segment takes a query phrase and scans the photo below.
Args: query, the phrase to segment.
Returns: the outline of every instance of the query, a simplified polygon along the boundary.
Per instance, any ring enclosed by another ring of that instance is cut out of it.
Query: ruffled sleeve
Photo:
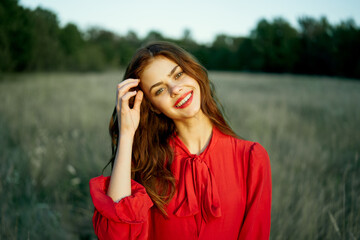
[[[95,209],[93,219],[93,223],[95,232],[99,239],[147,239],[149,223],[149,219],[150,209],[153,204],[144,187],[133,180],[131,180],[131,189],[132,195],[121,199],[117,204],[106,194],[109,183],[110,177],[99,176],[90,180],[90,192]]]
[[[253,143],[249,150],[249,157],[247,179],[246,186],[247,184],[247,194],[245,214],[243,224],[239,234],[239,239],[243,240],[248,239],[259,239],[257,240],[269,239],[270,234],[271,200],[271,178],[270,159],[265,149],[259,143]]]

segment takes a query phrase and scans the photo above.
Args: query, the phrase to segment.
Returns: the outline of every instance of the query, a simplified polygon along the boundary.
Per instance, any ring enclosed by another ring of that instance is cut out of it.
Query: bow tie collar
[[[207,222],[212,218],[216,218],[221,216],[221,207],[220,200],[214,176],[208,164],[204,159],[211,159],[208,155],[209,151],[215,143],[214,128],[213,133],[210,141],[206,149],[199,155],[191,154],[181,140],[175,135],[175,143],[181,148],[180,153],[174,153],[180,155],[180,161],[179,182],[177,187],[178,191],[175,201],[176,207],[174,213],[176,216],[185,217],[201,213],[202,218]]]

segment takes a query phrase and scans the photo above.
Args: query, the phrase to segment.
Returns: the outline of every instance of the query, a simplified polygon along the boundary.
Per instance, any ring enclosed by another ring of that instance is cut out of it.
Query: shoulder
[[[218,137],[218,141],[219,145],[223,145],[224,146],[226,145],[231,147],[234,153],[240,157],[244,160],[246,160],[250,162],[265,162],[269,161],[269,156],[267,151],[266,150],[260,143],[252,141],[246,140],[236,137],[225,134],[219,131],[217,135]]]
[[[254,144],[257,144],[254,142],[242,139],[238,137],[232,136],[222,132],[219,129],[215,128],[214,129],[214,137],[215,137],[218,144],[223,145],[232,146],[230,147],[235,148],[234,150],[244,151],[249,152]]]
[[[260,157],[268,158],[268,154],[266,150],[261,144],[257,142],[253,142],[249,141],[250,143],[250,145],[249,149],[250,155]]]

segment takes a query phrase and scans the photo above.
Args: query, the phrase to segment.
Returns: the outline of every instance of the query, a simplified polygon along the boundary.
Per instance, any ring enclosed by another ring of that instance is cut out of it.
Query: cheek
[[[150,95],[148,93],[144,93],[146,97],[146,101],[148,106],[150,107],[152,104],[152,106],[157,108],[157,105],[155,101],[154,103],[154,98]]]
[[[153,106],[162,111],[163,110],[168,108],[169,107],[166,103],[165,99],[163,99],[163,98],[159,96],[160,97],[155,98],[157,99],[152,99],[151,103],[152,103]]]
[[[198,98],[201,100],[202,96],[202,93],[199,85],[197,85]]]

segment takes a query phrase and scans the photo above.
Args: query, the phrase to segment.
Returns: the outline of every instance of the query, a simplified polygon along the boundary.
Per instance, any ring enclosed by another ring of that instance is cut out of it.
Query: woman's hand
[[[129,91],[130,89],[135,87],[139,85],[140,79],[126,79],[117,85],[116,108],[118,117],[119,131],[120,135],[127,135],[133,137],[137,128],[139,124],[140,118],[140,107],[143,97],[143,93],[140,89],[138,92],[134,91]],[[129,98],[136,96],[135,99],[133,108],[129,108]]]

